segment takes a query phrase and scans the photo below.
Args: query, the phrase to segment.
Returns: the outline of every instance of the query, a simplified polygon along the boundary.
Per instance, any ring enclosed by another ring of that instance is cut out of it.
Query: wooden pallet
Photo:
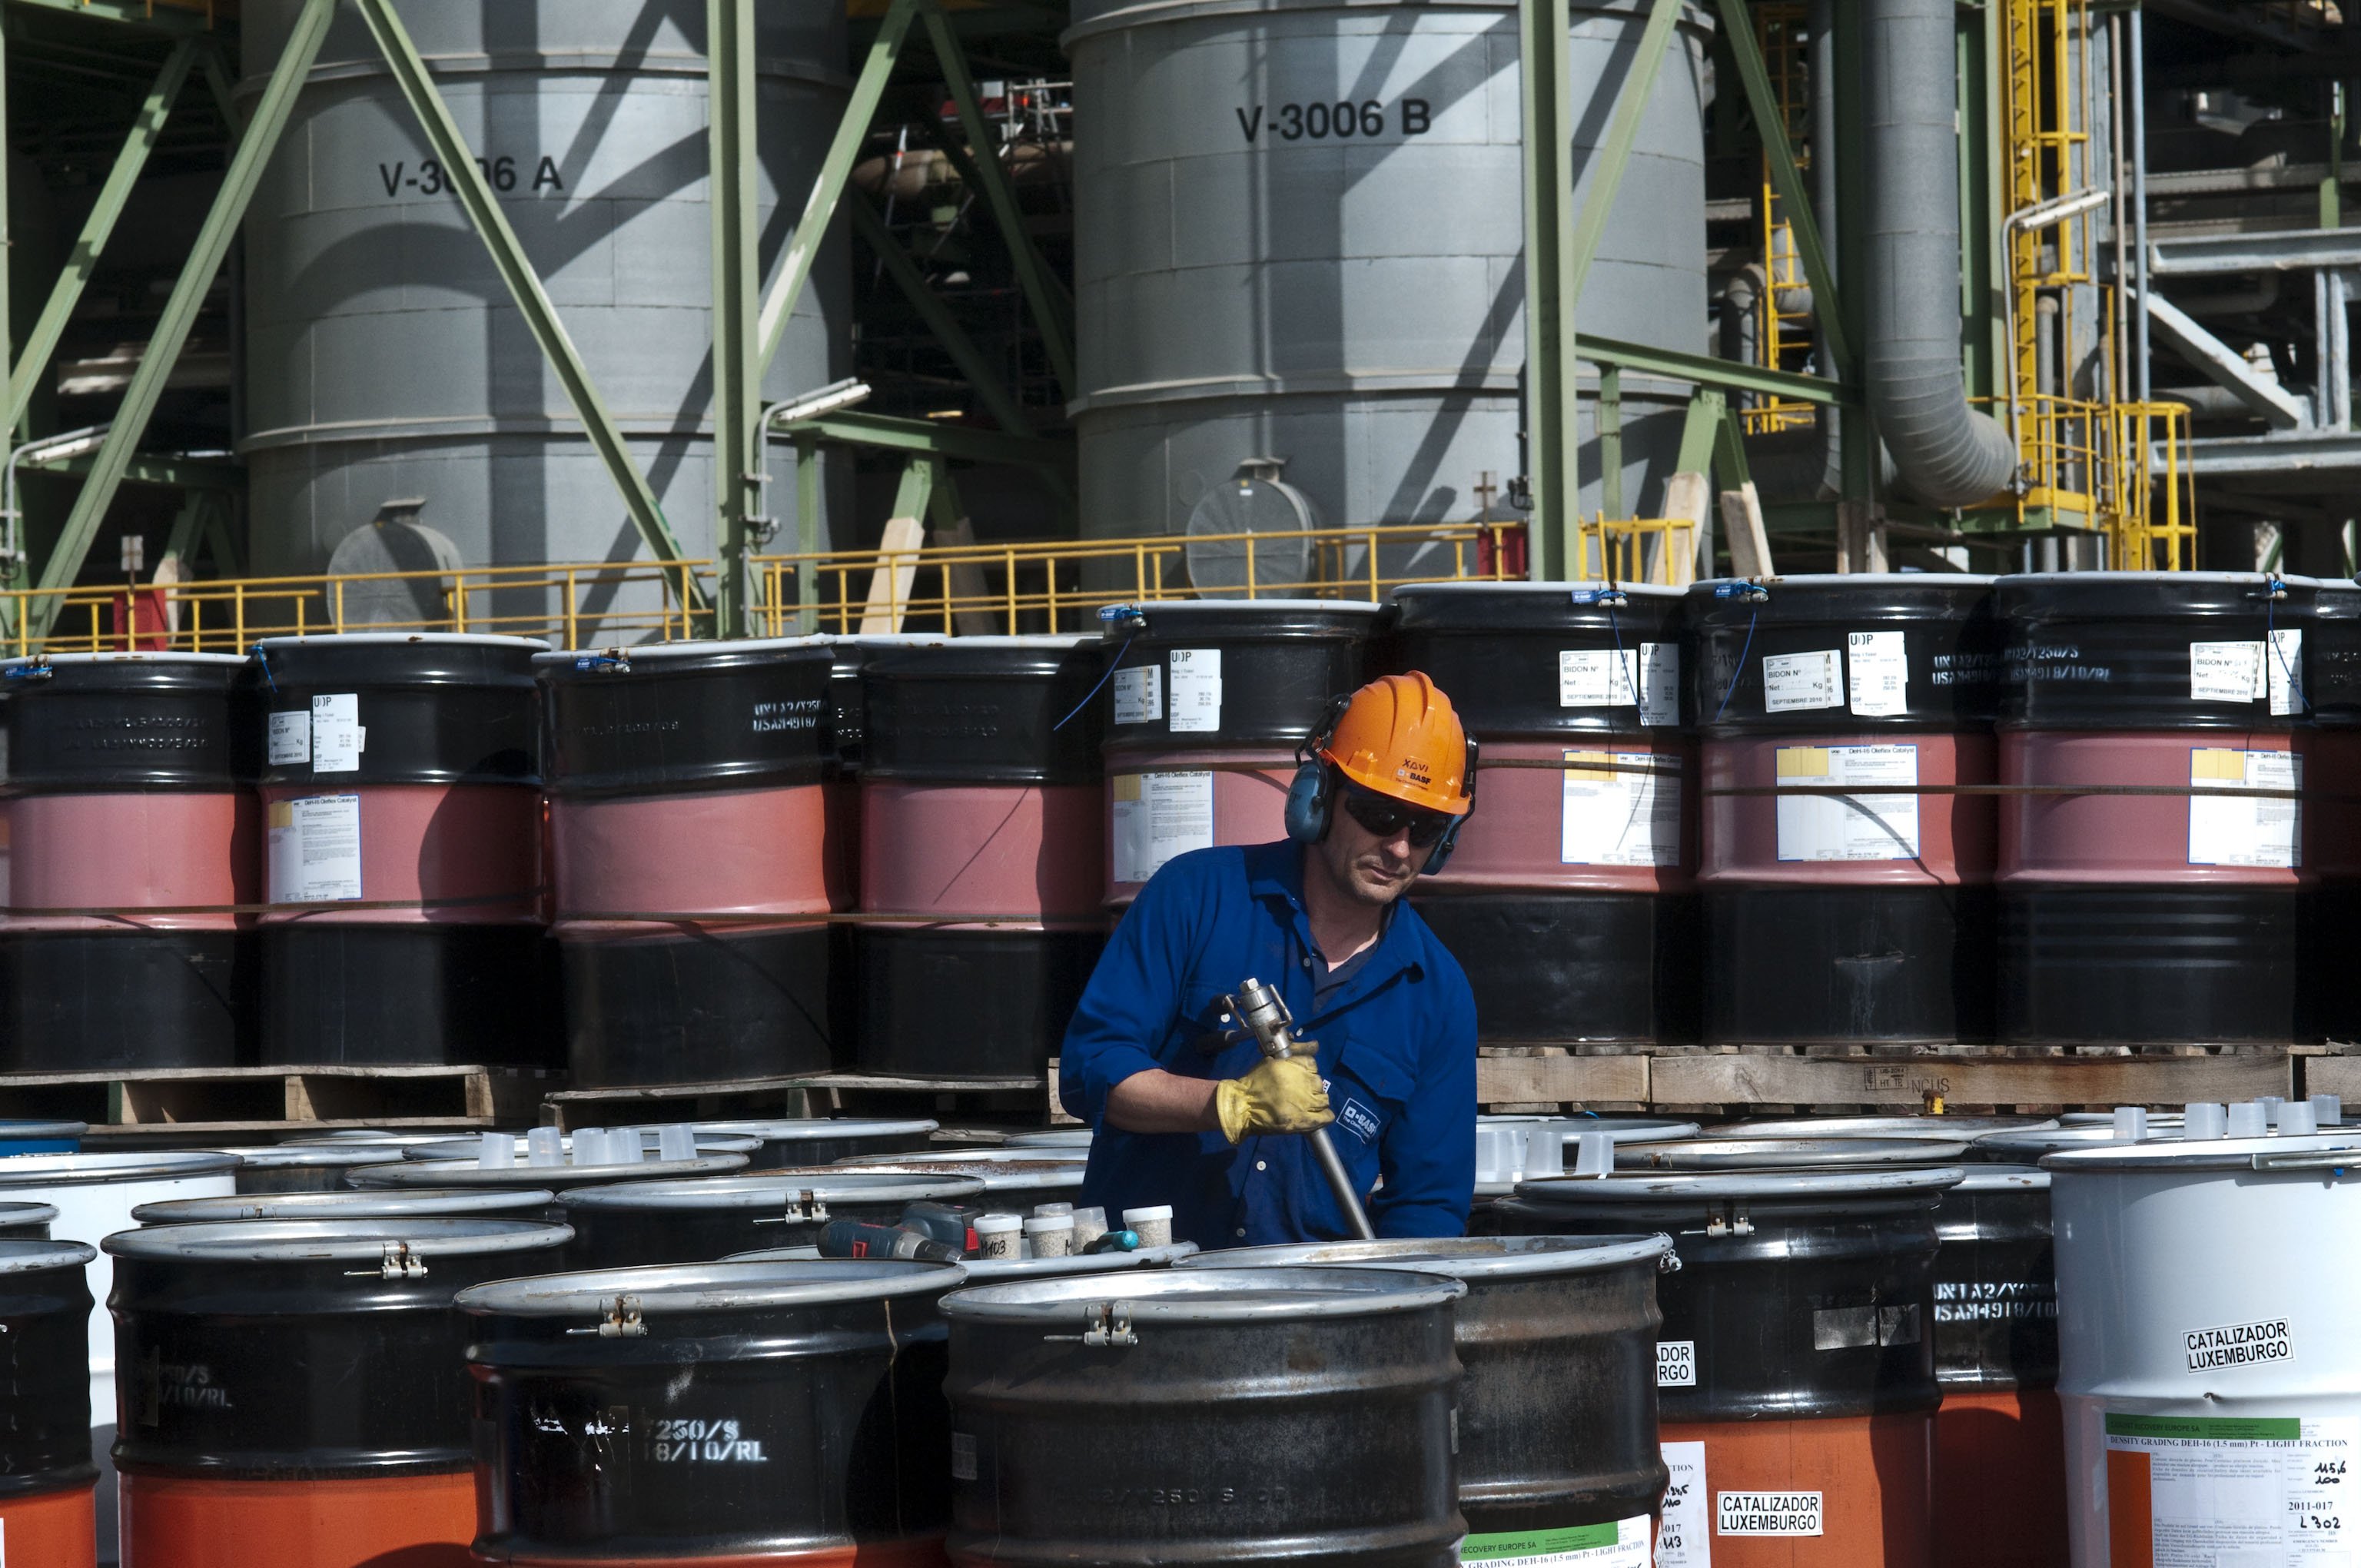
[[[634,1121],[705,1120],[770,1115],[925,1114],[944,1112],[990,1118],[1008,1116],[1031,1125],[1045,1082],[1054,1091],[1053,1074],[949,1078],[913,1078],[886,1075],[833,1072],[686,1084],[566,1090],[546,1096],[541,1120],[562,1128],[603,1125],[619,1118]]]
[[[1635,1109],[1707,1114],[1744,1114],[1766,1112],[1917,1111],[1939,1102],[1950,1111],[2103,1109],[2130,1104],[2169,1106],[2199,1100],[2224,1102],[2338,1089],[2337,1082],[2349,1081],[2361,1092],[2361,1058],[2324,1058],[2310,1047],[2088,1047],[2035,1051],[1950,1046],[1874,1049],[1677,1047],[1609,1053],[1567,1047],[1528,1047],[1480,1056],[1477,1098],[1488,1110]],[[2335,1081],[2321,1081],[2320,1069],[2337,1060],[2349,1064],[2332,1070]]]
[[[0,1117],[60,1117],[88,1122],[94,1132],[170,1127],[175,1133],[267,1133],[296,1126],[474,1127],[532,1123],[542,1098],[566,1076],[542,1069],[467,1066],[341,1066],[131,1069],[107,1073],[0,1073]]]

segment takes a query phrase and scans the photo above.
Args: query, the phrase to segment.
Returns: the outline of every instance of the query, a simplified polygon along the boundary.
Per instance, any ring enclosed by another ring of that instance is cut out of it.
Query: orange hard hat
[[[1416,671],[1377,680],[1355,691],[1318,753],[1354,784],[1411,806],[1463,817],[1473,809],[1465,731],[1447,696],[1425,674]]]

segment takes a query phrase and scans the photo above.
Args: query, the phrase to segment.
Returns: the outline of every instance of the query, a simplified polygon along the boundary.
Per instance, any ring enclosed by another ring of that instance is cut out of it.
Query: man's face
[[[1328,833],[1316,848],[1335,885],[1350,898],[1374,906],[1390,904],[1409,887],[1432,853],[1441,828],[1448,821],[1439,814],[1416,810],[1347,784],[1333,815]],[[1361,817],[1371,817],[1389,831],[1373,830]],[[1424,842],[1413,843],[1414,835]]]

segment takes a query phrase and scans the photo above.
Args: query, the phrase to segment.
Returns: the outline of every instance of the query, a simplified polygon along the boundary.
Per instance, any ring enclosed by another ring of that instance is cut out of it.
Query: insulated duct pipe
[[[2007,487],[2018,465],[2015,448],[2001,424],[1968,407],[1960,349],[1960,269],[1954,0],[1863,0],[1867,21],[1862,82],[1866,95],[1864,269],[1866,341],[1863,361],[1870,410],[1908,493],[1927,506],[1958,507],[1980,501]]]

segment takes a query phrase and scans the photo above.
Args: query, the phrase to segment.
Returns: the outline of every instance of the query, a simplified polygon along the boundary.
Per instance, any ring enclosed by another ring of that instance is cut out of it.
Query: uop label
[[[1716,1534],[1727,1536],[1818,1536],[1822,1534],[1822,1493],[1812,1492],[1726,1491],[1716,1494]]]
[[[2233,1367],[2293,1360],[2289,1320],[2277,1319],[2191,1331],[2184,1335],[2187,1371],[2192,1374]]]

